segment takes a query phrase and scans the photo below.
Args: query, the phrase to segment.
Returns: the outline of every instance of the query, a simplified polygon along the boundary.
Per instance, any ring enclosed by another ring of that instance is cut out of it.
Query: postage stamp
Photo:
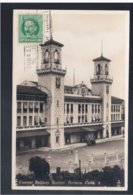
[[[42,15],[24,14],[23,15],[19,15],[19,42],[29,42],[27,43],[33,42],[40,43],[42,42],[43,32],[43,20]]]

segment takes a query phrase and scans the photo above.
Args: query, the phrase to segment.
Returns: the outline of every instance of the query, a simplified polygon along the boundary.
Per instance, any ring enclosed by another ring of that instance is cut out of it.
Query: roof
[[[56,45],[61,47],[65,46],[64,45],[52,39],[51,39],[47,41],[43,44],[40,44],[40,46],[46,46],[51,44]]]
[[[34,86],[30,87],[32,86],[18,85],[17,86],[17,99],[22,100],[20,99],[27,100],[31,99],[34,100],[32,99],[36,100],[40,100],[44,101],[46,99],[47,95],[47,94],[36,87]]]
[[[34,81],[29,81],[36,85],[38,85],[38,82]]]
[[[23,94],[36,95],[41,95],[45,96],[48,95],[36,87],[26,86],[21,85],[17,85],[17,94]]]
[[[73,101],[76,102],[80,102],[89,103],[87,102],[92,103],[101,103],[102,102],[102,98],[99,96],[81,96],[73,94],[74,95],[65,94],[64,99],[65,97],[65,101],[69,102]]]
[[[111,97],[111,103],[120,103],[124,102],[124,99],[119,98],[112,96]]]
[[[64,89],[68,90],[66,89],[70,89],[69,90],[73,88],[73,86],[70,86],[66,85],[65,84]]]
[[[105,58],[102,54],[100,57],[93,59],[94,62],[99,61],[105,61],[110,62],[112,60]]]
[[[39,136],[50,135],[48,131],[45,129],[40,129],[42,130],[38,129],[34,129],[36,130],[24,131],[17,131],[17,137],[20,137],[18,138],[23,137],[28,137]]]
[[[84,87],[87,89],[88,89],[89,92],[91,92],[91,89],[89,88],[82,82],[81,84],[76,84],[78,85],[73,86],[73,88]]]

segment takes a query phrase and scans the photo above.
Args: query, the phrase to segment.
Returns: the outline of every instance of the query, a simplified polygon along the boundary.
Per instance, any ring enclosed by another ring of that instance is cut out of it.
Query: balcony
[[[46,129],[47,128],[45,124],[44,125],[40,125],[30,126],[24,126],[16,127],[16,130],[19,131],[29,131],[27,130],[31,131],[29,130],[34,130],[38,129],[36,130]]]
[[[52,73],[56,74],[65,75],[66,73],[66,69],[62,69],[50,67],[49,68],[39,69],[37,69],[37,74],[45,74]]]
[[[89,125],[92,126],[101,125],[102,123],[102,121],[94,121],[96,122],[91,122],[77,123],[64,123],[64,127],[66,128],[69,127],[67,128],[72,127],[76,127],[89,126]]]
[[[113,78],[109,78],[111,77],[107,75],[95,75],[94,78],[92,78],[90,79],[91,83],[96,83],[94,82],[98,83],[96,82],[102,82],[107,81],[105,82],[112,83],[113,82]]]

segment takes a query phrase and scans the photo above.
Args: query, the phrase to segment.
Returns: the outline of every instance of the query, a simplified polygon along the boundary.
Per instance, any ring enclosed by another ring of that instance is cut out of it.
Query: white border
[[[15,70],[13,67],[12,76],[13,80],[12,85],[13,85],[12,89],[13,89],[12,108],[12,172],[11,180],[12,182],[12,189],[15,190],[64,190],[68,191],[69,190],[77,190],[81,191],[85,190],[90,191],[127,191],[128,187],[128,92],[126,95],[125,100],[126,105],[125,108],[125,130],[127,129],[127,131],[125,131],[125,166],[126,164],[125,169],[125,187],[93,187],[71,186],[73,187],[69,186],[16,186],[15,177],[16,177],[16,173],[15,169],[16,165],[16,120],[16,89],[15,74]],[[122,10],[122,11],[126,13],[127,21],[128,21],[126,26],[124,27],[126,28],[128,32],[126,44],[127,49],[126,50],[126,59],[125,63],[128,63],[128,67],[125,66],[126,83],[126,87],[125,91],[129,92],[129,15],[130,13],[131,12]],[[112,12],[116,13],[122,12],[120,11],[115,11],[107,10],[109,11],[97,10],[84,10],[87,11],[94,12],[98,12],[98,13],[102,11],[105,12]],[[15,36],[14,36],[16,28],[15,30],[15,28],[16,26],[14,18],[13,20],[13,43],[14,43]],[[15,60],[15,54],[16,56],[15,50],[16,52],[15,44],[13,44],[13,64],[14,66]],[[13,15],[13,19],[16,15],[17,17],[17,10],[14,10]],[[21,10],[21,12],[26,12],[29,10]],[[85,11],[83,10],[78,10],[81,11]]]

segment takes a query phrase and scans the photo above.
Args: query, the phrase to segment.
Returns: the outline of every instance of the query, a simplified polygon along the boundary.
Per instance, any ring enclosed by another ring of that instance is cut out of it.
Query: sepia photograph
[[[12,189],[27,190],[87,190],[126,191],[128,188],[128,107],[129,41],[129,11],[77,10],[48,10],[30,9],[24,10],[13,9],[13,69],[12,74],[13,78],[12,115]]]

